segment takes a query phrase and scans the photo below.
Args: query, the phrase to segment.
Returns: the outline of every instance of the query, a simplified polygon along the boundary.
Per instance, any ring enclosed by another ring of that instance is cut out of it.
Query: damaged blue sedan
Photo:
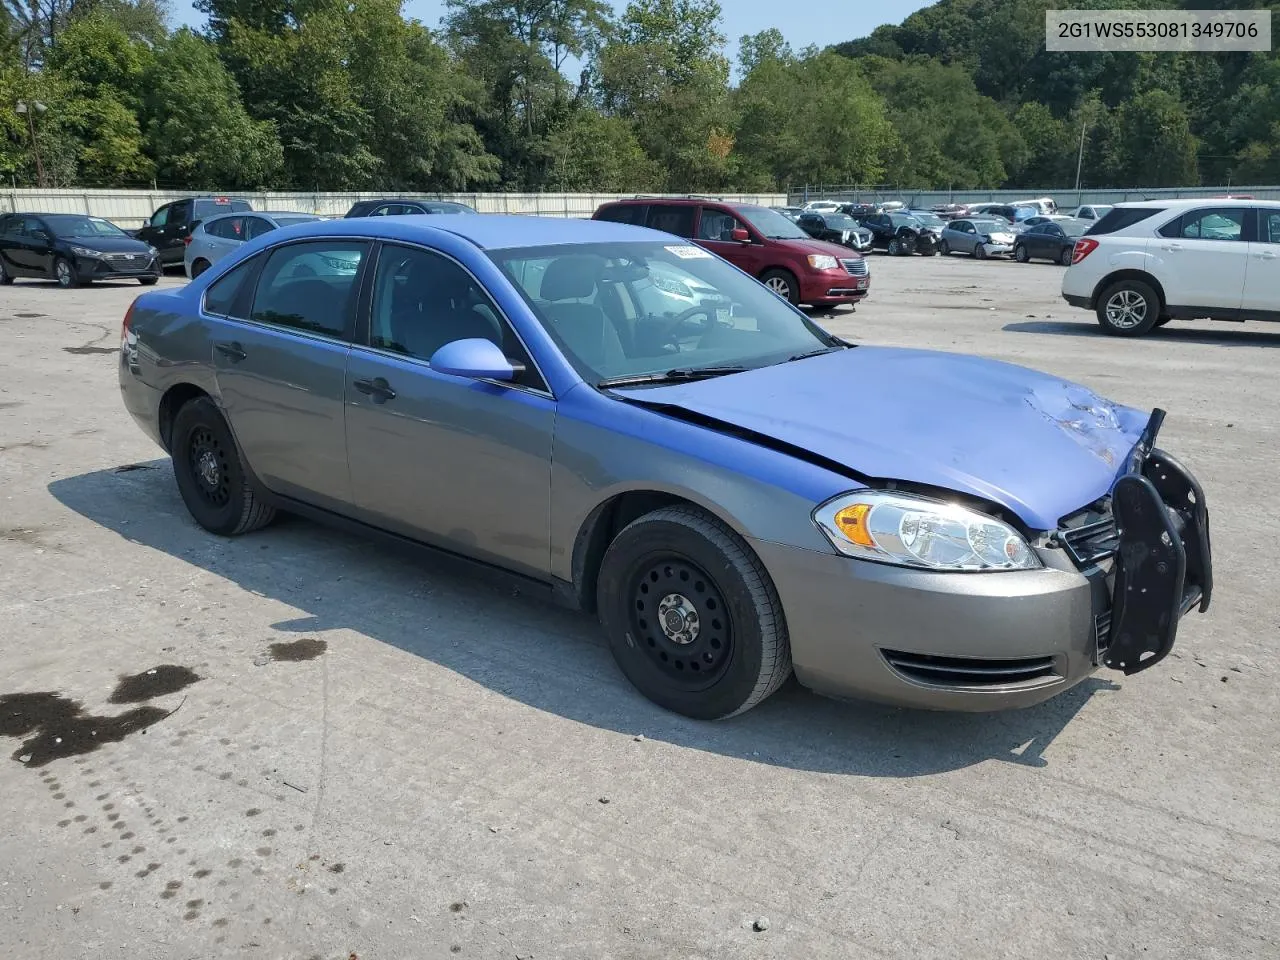
[[[1126,408],[1052,376],[978,357],[853,345],[833,336],[746,274],[688,241],[626,224],[515,217],[434,217],[331,220],[287,228],[254,240],[182,289],[144,293],[126,315],[118,372],[125,407],[172,458],[178,489],[194,520],[217,536],[248,534],[285,510],[502,569],[599,618],[618,666],[640,692],[665,708],[696,718],[726,718],[759,704],[790,677],[823,694],[935,709],[988,710],[1031,705],[1065,691],[1103,666],[1129,674],[1152,667],[1171,651],[1182,615],[1210,604],[1212,573],[1206,496],[1190,472],[1155,445],[1164,413]]]

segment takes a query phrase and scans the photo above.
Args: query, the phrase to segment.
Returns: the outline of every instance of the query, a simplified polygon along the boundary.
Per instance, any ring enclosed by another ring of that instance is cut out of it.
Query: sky
[[[753,34],[770,27],[778,27],[792,46],[798,50],[810,44],[822,47],[867,35],[876,27],[886,23],[899,23],[913,12],[930,4],[919,0],[806,0],[793,8],[779,0],[720,0],[723,11],[723,31],[729,39],[728,56],[736,62],[737,41],[742,35]],[[407,0],[403,11],[406,17],[419,20],[430,28],[436,28],[445,9],[445,0]],[[203,26],[205,17],[193,9],[189,0],[174,0],[173,10],[179,22],[196,27]],[[626,7],[626,0],[613,0],[613,5],[620,14]]]

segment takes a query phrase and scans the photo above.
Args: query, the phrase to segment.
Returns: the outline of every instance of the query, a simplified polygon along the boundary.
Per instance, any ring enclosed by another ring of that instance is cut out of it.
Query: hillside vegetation
[[[209,23],[202,31],[170,30],[163,0],[0,0],[0,175],[18,185],[160,186],[225,190],[257,188],[408,190],[635,191],[769,190],[809,183],[893,184],[907,189],[1071,186],[1084,130],[1083,185],[1148,186],[1280,180],[1280,64],[1274,54],[1046,54],[1042,0],[944,0],[874,34],[829,48],[793,50],[776,29],[741,38],[738,64],[730,64],[716,0],[632,0],[620,16],[601,0],[450,0],[438,30],[404,18],[399,0],[197,0]],[[1137,6],[1139,0],[1100,0],[1095,7]],[[42,104],[44,111],[15,112],[17,102]],[[1185,4],[1140,0],[1142,7]]]

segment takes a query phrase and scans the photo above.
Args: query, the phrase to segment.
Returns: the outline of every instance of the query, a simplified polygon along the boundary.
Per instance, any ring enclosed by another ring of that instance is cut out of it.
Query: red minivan
[[[843,246],[811,238],[791,220],[769,207],[699,198],[638,198],[605,203],[596,210],[593,219],[645,226],[691,240],[753,276],[792,303],[825,306],[859,302],[868,295],[870,280],[868,264],[858,252]]]

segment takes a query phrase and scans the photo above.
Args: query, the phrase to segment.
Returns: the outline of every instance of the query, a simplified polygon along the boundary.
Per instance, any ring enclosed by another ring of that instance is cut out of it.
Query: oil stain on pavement
[[[269,648],[271,659],[278,662],[296,662],[314,660],[327,651],[327,642],[313,638],[304,638],[299,640],[287,643],[272,643]]]
[[[153,725],[174,712],[151,706],[141,706],[113,716],[86,713],[82,704],[56,692],[25,692],[0,695],[0,737],[28,737],[11,756],[31,768],[41,767],[57,759],[90,753],[105,744],[118,742]],[[134,676],[123,677],[109,701],[113,703],[136,703],[178,691],[201,679],[186,667],[163,665]]]

